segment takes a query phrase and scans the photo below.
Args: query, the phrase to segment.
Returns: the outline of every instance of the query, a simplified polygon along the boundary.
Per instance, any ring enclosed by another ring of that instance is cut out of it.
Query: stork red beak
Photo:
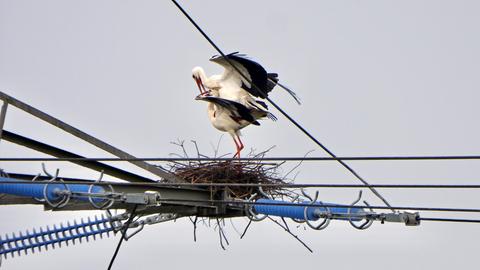
[[[200,91],[200,93],[201,95],[206,93],[207,91],[205,90],[205,86],[204,86],[202,81],[201,78],[195,77],[194,78],[196,83]]]

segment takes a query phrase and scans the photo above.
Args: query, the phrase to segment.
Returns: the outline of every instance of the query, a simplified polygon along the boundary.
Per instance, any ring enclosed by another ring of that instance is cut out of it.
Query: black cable
[[[88,185],[92,184],[96,186],[130,186],[134,187],[138,186],[149,187],[170,187],[174,188],[187,187],[258,187],[281,188],[360,188],[369,188],[361,184],[291,184],[287,183],[283,184],[241,183],[163,183],[159,182],[155,183],[149,182],[137,182],[133,183],[127,182],[94,182],[90,180],[84,180],[82,181],[4,181],[0,181],[0,184],[49,184]],[[454,185],[446,184],[372,184],[371,186],[375,188],[392,189],[480,189],[480,184],[452,184]]]
[[[443,222],[451,222],[468,223],[480,223],[480,220],[478,219],[462,219],[444,218],[424,218],[420,217],[416,220],[424,221],[428,221]]]
[[[134,218],[137,207],[137,204],[135,204],[131,212],[129,219],[126,221],[125,226],[125,227],[122,232],[122,236],[111,259],[111,260],[107,269],[110,270],[116,258],[125,236],[130,224]]]
[[[278,202],[273,203],[267,202],[240,201],[230,200],[204,200],[182,199],[161,199],[160,202],[163,203],[207,203],[218,204],[241,205],[255,205],[278,206],[287,206],[291,207],[312,206],[310,202],[300,203],[294,203],[286,202],[282,203]],[[457,208],[435,207],[425,207],[395,206],[394,208],[398,210],[430,211],[435,212],[457,212],[476,213],[480,213],[480,209],[470,208]],[[384,209],[390,210],[391,208],[387,206],[371,206],[351,205],[333,204],[329,204],[328,207],[333,208],[342,208],[363,209],[367,208],[374,209]],[[318,207],[322,207],[319,204]]]
[[[59,161],[108,161],[148,161],[171,162],[178,162],[227,161],[286,161],[359,161],[397,161],[420,160],[480,160],[480,155],[460,155],[458,156],[452,155],[446,156],[357,156],[331,157],[276,157],[242,158],[207,158],[209,157],[201,158],[174,158],[154,157],[132,158],[108,158],[104,157],[96,158],[92,157],[92,158],[83,157],[79,158],[0,158],[0,161]]]
[[[88,185],[92,184],[98,186],[138,186],[161,187],[176,187],[174,188],[183,187],[260,187],[283,188],[361,188],[369,188],[364,185],[358,184],[286,184],[238,183],[163,183],[159,182],[155,183],[149,182],[137,182],[133,183],[127,182],[94,182],[90,180],[84,180],[82,181],[63,181],[65,182],[57,181],[0,181],[0,184],[58,184],[81,185]],[[452,185],[446,184],[373,184],[370,186],[377,188],[394,188],[417,189],[433,189],[437,188],[444,189],[475,189],[480,188],[480,185],[470,184],[456,184]]]
[[[283,225],[276,220],[268,216],[267,216],[269,220],[270,220],[283,229],[289,234],[293,237],[299,242],[308,250],[312,253],[313,253],[313,250],[302,240],[296,235],[287,227]]]
[[[365,180],[354,170],[342,160],[337,159],[336,155],[332,152],[305,129],[297,122],[285,112],[274,102],[269,98],[265,98],[279,111],[293,124],[303,132],[307,136],[326,152],[334,159],[339,162],[342,166],[352,173],[355,177],[367,186],[377,197],[383,201],[385,205],[391,207],[387,200],[380,194]],[[394,210],[392,207],[392,211]]]
[[[175,0],[171,0],[184,15],[195,27],[204,37],[240,75],[256,89],[260,93],[262,93],[261,89],[260,89],[239,70],[239,68],[230,61],[223,52],[206,34],[199,26],[179,4]],[[269,98],[266,95],[266,99],[282,114],[293,124],[325,151],[334,158],[337,158],[334,154],[314,137],[291,117]],[[369,183],[365,180],[349,166],[344,162],[337,159],[338,162],[355,176],[359,180],[367,186],[378,198],[382,200],[385,205],[390,206],[387,200],[373,188],[369,186]],[[394,212],[394,208],[390,210]]]

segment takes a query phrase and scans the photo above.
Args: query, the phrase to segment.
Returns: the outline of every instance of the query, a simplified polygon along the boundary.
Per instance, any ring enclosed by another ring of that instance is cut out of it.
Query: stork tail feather
[[[283,89],[289,93],[300,106],[301,104],[300,99],[297,95],[296,93],[291,90],[286,86],[282,84],[277,82],[278,85]]]

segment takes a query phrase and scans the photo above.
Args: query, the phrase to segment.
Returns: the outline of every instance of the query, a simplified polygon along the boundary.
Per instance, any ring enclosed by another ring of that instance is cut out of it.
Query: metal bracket
[[[0,140],[1,140],[6,116],[8,106],[8,102],[5,100],[4,99],[0,112]],[[1,260],[0,263],[1,265]]]
[[[159,204],[158,202],[162,199],[159,193],[155,192],[155,193],[146,192],[144,193],[131,193],[123,194],[122,197],[121,201],[125,202],[126,203],[139,204],[151,206],[155,206]]]
[[[380,220],[382,224],[385,222],[396,222],[403,223],[407,226],[416,226],[420,225],[420,217],[418,212],[413,213],[409,212],[404,212],[402,213],[396,213],[380,214],[378,218],[378,220]]]
[[[177,218],[177,214],[167,213],[165,214],[160,214],[144,218],[144,219],[139,220],[135,221],[130,224],[128,229],[134,228],[138,228],[136,230],[129,234],[125,234],[124,239],[128,240],[141,231],[142,231],[145,225],[150,225],[168,221],[173,220]]]

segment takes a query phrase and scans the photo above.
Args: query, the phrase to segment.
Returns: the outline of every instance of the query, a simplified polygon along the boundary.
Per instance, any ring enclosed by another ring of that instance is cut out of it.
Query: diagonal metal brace
[[[20,109],[40,119],[77,137],[103,150],[120,158],[134,159],[136,157],[115,147],[84,132],[58,119],[13,97],[5,93],[0,91],[0,99],[7,103]],[[173,182],[177,182],[181,181],[180,179],[168,172],[144,161],[132,160],[129,162],[153,174]]]

